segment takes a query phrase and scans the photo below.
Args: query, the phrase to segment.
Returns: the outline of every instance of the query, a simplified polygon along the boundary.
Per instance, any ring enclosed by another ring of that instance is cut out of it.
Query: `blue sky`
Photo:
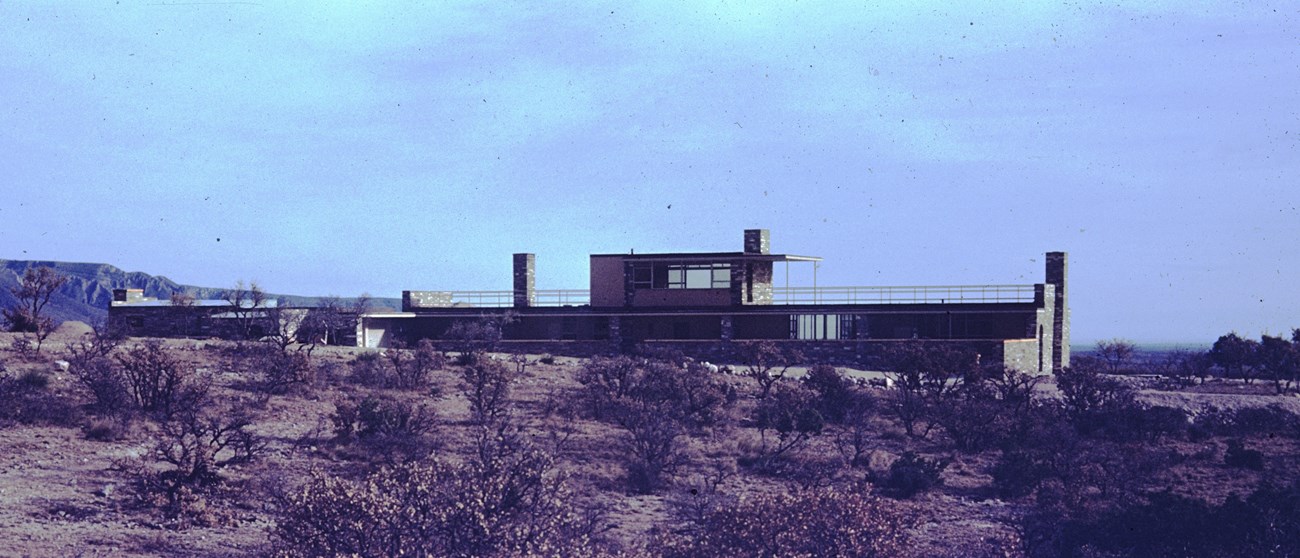
[[[536,252],[540,288],[585,288],[588,253],[739,249],[744,228],[769,228],[774,251],[825,257],[817,278],[821,285],[1040,283],[1044,251],[1069,251],[1074,334],[1077,340],[1208,341],[1231,329],[1252,336],[1300,328],[1300,152],[1300,10],[1294,3],[1144,2],[993,3],[939,8],[935,2],[844,2],[338,3],[122,1],[0,4],[0,258],[103,262],[208,287],[254,279],[274,293],[398,296],[403,289],[508,289],[512,252]],[[792,267],[794,283],[811,283],[810,267]]]

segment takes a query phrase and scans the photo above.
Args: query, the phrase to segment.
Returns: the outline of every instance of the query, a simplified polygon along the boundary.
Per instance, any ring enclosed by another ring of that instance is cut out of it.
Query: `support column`
[[[722,341],[729,341],[733,339],[734,333],[733,316],[725,315],[720,317],[721,334],[720,337]]]

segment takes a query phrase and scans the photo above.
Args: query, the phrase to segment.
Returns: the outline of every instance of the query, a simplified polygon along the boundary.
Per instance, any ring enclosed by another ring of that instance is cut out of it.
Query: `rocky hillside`
[[[140,272],[127,272],[109,264],[41,261],[0,260],[0,307],[8,307],[16,303],[11,291],[28,267],[47,266],[68,277],[69,281],[51,299],[47,312],[57,320],[93,323],[106,317],[114,288],[141,288],[146,296],[166,299],[176,292],[182,292],[199,299],[219,299],[224,289],[179,284],[163,276],[156,276]],[[317,298],[289,295],[274,294],[269,295],[292,305],[310,306],[316,304]],[[381,306],[400,307],[400,299],[375,299],[375,304]]]

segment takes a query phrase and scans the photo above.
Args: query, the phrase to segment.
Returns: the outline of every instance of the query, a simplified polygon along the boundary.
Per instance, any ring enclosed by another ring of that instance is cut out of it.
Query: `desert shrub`
[[[1131,391],[1118,380],[1102,374],[1096,367],[1081,365],[1065,368],[1056,375],[1056,384],[1061,393],[1066,412],[1072,416],[1079,416],[1104,407],[1126,402],[1132,397]]]
[[[1036,504],[1055,513],[1082,513],[1089,510],[1109,508],[1129,502],[1150,484],[1158,471],[1169,466],[1169,453],[1141,439],[1123,441],[1105,437],[1083,436],[1064,409],[1047,401],[1027,414],[1016,435],[1006,438],[1001,445],[1002,451],[991,470],[994,488],[1002,498],[1017,498],[1037,493]]]
[[[998,366],[972,371],[958,383],[945,389],[945,394],[931,407],[930,420],[942,428],[960,451],[980,452],[1000,445],[1006,440],[1023,434],[1031,419],[1028,415],[1036,410],[1042,403],[1033,395],[1040,378]]]
[[[855,491],[817,489],[790,494],[765,494],[721,506],[704,518],[698,528],[656,541],[651,553],[668,558],[703,556],[785,558],[792,557],[807,558],[827,556],[862,557],[891,557],[907,555],[910,543],[905,531],[912,521],[886,501]]]
[[[539,357],[538,362],[542,364],[548,365],[552,365],[556,364],[556,359],[554,355],[549,354],[544,354]]]
[[[786,351],[780,346],[770,341],[748,341],[739,343],[736,347],[739,359],[745,366],[744,375],[754,379],[758,385],[759,390],[756,396],[760,399],[766,399],[775,384],[785,376],[791,366],[802,359],[802,355]]]
[[[252,423],[251,417],[241,412],[219,413],[206,409],[188,409],[174,415],[171,419],[161,423],[160,436],[156,449],[159,459],[173,466],[173,470],[163,474],[164,479],[181,485],[196,486],[205,486],[220,481],[219,470],[227,466],[251,462],[265,446],[258,437],[248,430]]]
[[[683,427],[677,419],[661,412],[653,406],[627,405],[619,412],[617,422],[625,429],[624,444],[627,451],[623,459],[629,488],[636,492],[646,494],[654,492],[662,487],[665,475],[673,472],[685,460],[679,439],[684,434]]]
[[[1235,440],[1229,440],[1225,453],[1224,460],[1226,465],[1230,467],[1241,468],[1259,471],[1264,470],[1264,456],[1260,451],[1246,448],[1241,441]]]
[[[1234,413],[1233,424],[1237,433],[1244,434],[1287,434],[1294,435],[1300,427],[1300,417],[1277,404],[1264,407],[1246,407],[1240,408]]]
[[[1040,453],[1016,449],[1003,452],[990,471],[993,480],[992,484],[1001,499],[1009,499],[1029,496],[1052,472],[1051,464],[1043,462]]]
[[[958,387],[959,396],[950,398],[947,404],[935,407],[932,412],[935,421],[952,440],[959,450],[976,452],[985,450],[997,444],[1007,432],[1004,422],[1012,418],[1005,414],[1004,405],[999,401],[991,388],[981,383],[969,383]]]
[[[736,391],[717,379],[698,363],[674,363],[670,361],[619,356],[610,358],[595,357],[580,371],[578,379],[584,386],[581,397],[584,405],[594,418],[617,420],[617,415],[623,407],[630,405],[651,406],[693,428],[716,424],[725,414],[727,408],[737,400]]]
[[[925,438],[937,423],[936,411],[947,407],[963,383],[957,380],[971,376],[975,369],[975,354],[969,351],[952,348],[905,345],[890,351],[887,360],[896,389],[891,390],[887,403],[887,407],[903,427],[908,436]]]
[[[624,461],[629,489],[643,493],[653,492],[662,486],[664,475],[673,472],[684,459],[679,439],[688,429],[715,424],[726,405],[735,400],[733,391],[729,391],[699,364],[635,358],[621,356],[610,358],[595,357],[581,370],[579,379],[584,385],[581,397],[584,405],[593,416],[614,422],[625,430],[624,440],[627,451]]]
[[[107,357],[92,355],[78,355],[70,359],[69,373],[91,392],[95,400],[92,408],[100,412],[112,414],[123,412],[135,405],[126,380],[121,370]]]
[[[1162,406],[1146,407],[1130,401],[1094,409],[1085,414],[1076,417],[1075,425],[1083,434],[1120,442],[1155,441],[1163,437],[1180,438],[1188,432],[1189,423],[1188,414],[1180,409]]]
[[[1249,554],[1220,554],[1212,549],[1223,527],[1213,523],[1216,515],[1212,507],[1200,501],[1170,494],[1152,495],[1148,503],[1118,509],[1095,518],[1065,518],[1029,514],[1025,524],[1031,550],[1029,555],[1035,557],[1076,557],[1083,558],[1095,556],[1140,557],[1245,556]]]
[[[434,371],[441,370],[445,365],[445,356],[437,350],[433,342],[428,339],[421,339],[414,350],[406,351],[399,348],[389,351],[389,357],[393,379],[393,386],[402,389],[417,389],[427,386],[431,375]]]
[[[486,315],[474,320],[462,320],[454,322],[444,334],[442,338],[450,343],[453,349],[460,354],[456,364],[468,364],[477,358],[495,350],[503,337],[503,328],[516,321],[517,317],[513,312],[507,312],[501,315],[491,316]]]
[[[295,387],[311,386],[316,381],[316,371],[306,351],[290,351],[271,343],[238,342],[225,350],[228,361],[227,365],[230,369],[248,373],[251,377],[250,386],[257,392],[265,396],[285,394]]]
[[[513,373],[500,363],[490,358],[481,355],[472,359],[472,363],[461,368],[461,390],[469,402],[472,419],[479,424],[490,424],[503,419],[510,411],[509,401],[510,385],[514,378]]]
[[[1142,423],[1139,429],[1150,442],[1163,437],[1180,438],[1186,435],[1190,424],[1190,419],[1188,413],[1182,409],[1164,406],[1143,407],[1140,417]]]
[[[96,401],[93,406],[97,411],[109,413],[119,413],[131,407],[133,403],[124,374],[116,365],[111,356],[124,339],[122,331],[110,328],[102,323],[96,323],[92,330],[92,334],[78,342],[67,344],[69,373],[91,392]]]
[[[871,420],[875,416],[878,406],[876,399],[867,391],[855,390],[835,433],[835,444],[841,455],[850,466],[855,467],[865,465],[867,453],[873,448]]]
[[[1181,436],[1186,432],[1189,424],[1188,416],[1182,410],[1166,407],[1144,407],[1135,402],[1132,390],[1114,378],[1104,376],[1093,368],[1084,366],[1067,369],[1057,375],[1057,384],[1063,394],[1063,408],[1079,432],[1087,436],[1100,437],[1123,442],[1146,440],[1152,441],[1163,436]]]
[[[379,352],[365,352],[360,354],[352,361],[350,379],[355,383],[375,387],[386,387],[388,380],[387,363]]]
[[[35,391],[42,391],[48,388],[50,380],[46,373],[36,370],[28,370],[17,377],[17,382],[22,388]]]
[[[28,336],[15,336],[11,341],[10,346],[11,350],[24,359],[29,359],[35,356],[36,352],[36,346]]]
[[[305,484],[281,497],[277,521],[271,533],[275,556],[438,556],[461,557],[524,556],[578,556],[595,551],[591,535],[594,527],[571,505],[572,497],[564,477],[556,471],[551,456],[524,446],[509,446],[490,453],[487,460],[474,459],[459,465],[431,462],[414,462],[381,469],[356,482],[314,472]]]
[[[590,414],[597,419],[603,418],[617,406],[618,402],[628,397],[639,384],[644,374],[642,362],[629,356],[620,355],[613,357],[594,356],[579,370],[578,381],[583,384],[583,400]]]
[[[757,455],[749,462],[761,470],[775,472],[776,466],[785,456],[802,447],[814,436],[821,434],[825,426],[825,421],[817,409],[815,394],[800,384],[777,384],[767,397],[759,401],[754,411],[753,421],[760,434],[760,444]]]
[[[336,410],[331,416],[336,441],[343,443],[357,441],[374,456],[390,461],[425,457],[433,447],[435,441],[428,436],[437,424],[436,413],[426,405],[413,405],[404,401],[369,396],[357,403],[347,400],[340,401],[335,404]]]
[[[1234,495],[1218,506],[1196,499],[1165,492],[1154,493],[1133,504],[1118,507],[1090,517],[1065,518],[1030,514],[1023,526],[1032,557],[1090,557],[1095,556],[1208,558],[1215,557],[1294,556],[1300,547],[1300,492],[1294,486],[1282,488],[1263,486],[1244,499]]]
[[[1189,385],[1198,381],[1202,384],[1208,378],[1213,367],[1213,363],[1206,351],[1175,350],[1156,363],[1154,367],[1156,372],[1173,381],[1176,387]]]
[[[1295,437],[1300,435],[1300,417],[1277,404],[1264,407],[1244,407],[1236,409],[1225,409],[1213,408],[1201,412],[1195,417],[1194,429],[1202,435],[1243,436],[1278,435]]]
[[[374,387],[404,389],[418,389],[428,386],[432,372],[443,369],[446,363],[446,357],[437,350],[432,341],[426,339],[420,341],[415,350],[409,350],[401,345],[386,350],[382,353],[376,352],[369,352],[358,355],[352,364],[352,381],[360,384]]]
[[[111,417],[109,418],[94,418],[88,421],[83,427],[83,431],[86,439],[96,441],[110,442],[122,440],[127,436],[130,430],[130,421]]]
[[[933,459],[919,456],[912,452],[904,452],[890,467],[888,472],[875,481],[883,493],[891,497],[901,499],[907,499],[942,484],[941,474],[952,461],[945,459]]]
[[[126,468],[134,483],[136,495],[141,502],[161,508],[169,518],[192,520],[206,524],[212,522],[208,516],[207,497],[223,480],[220,470],[232,465],[248,463],[260,455],[265,446],[264,442],[249,430],[251,418],[240,410],[222,412],[206,403],[200,403],[178,410],[161,422],[152,455],[153,462],[140,462]]]
[[[209,385],[208,379],[200,376],[192,367],[178,360],[167,352],[159,340],[148,340],[122,354],[116,355],[116,359],[121,368],[125,383],[134,402],[142,410],[168,418],[175,410],[193,406],[194,402],[204,397]]]
[[[828,365],[816,365],[811,368],[803,379],[804,384],[816,394],[816,400],[817,409],[828,422],[837,424],[843,422],[855,400],[855,385],[837,369]]]
[[[403,401],[385,400],[370,397],[362,401],[357,408],[358,435],[362,437],[377,436],[418,436],[430,432],[436,420],[427,406],[421,405],[417,407]]]
[[[694,534],[707,523],[708,517],[722,507],[736,502],[736,496],[723,492],[722,485],[737,473],[735,459],[717,457],[712,459],[699,471],[675,482],[676,488],[665,497],[680,532]]]
[[[79,410],[69,400],[48,391],[48,377],[37,371],[28,371],[15,378],[8,371],[0,371],[0,421],[13,421],[28,424],[71,425],[80,420]]]
[[[1059,476],[1067,469],[1069,460],[1081,452],[1082,438],[1064,415],[1063,409],[1050,405],[1035,406],[1013,426],[1014,435],[1003,438],[1001,445],[1002,452],[991,471],[993,487],[1002,498],[1015,498],[1029,495],[1045,480]]]
[[[1166,451],[1141,443],[1115,443],[1110,441],[1085,438],[1069,452],[1058,454],[1051,464],[1051,475],[1038,486],[1035,495],[1036,509],[1067,518],[1086,518],[1134,504],[1147,491],[1160,485],[1154,479],[1170,466],[1170,454]]]
[[[323,360],[316,363],[316,374],[318,381],[333,383],[346,379],[351,372],[350,367],[346,364],[331,360]]]
[[[672,367],[661,362],[650,367],[651,375],[645,384],[647,393],[658,394],[669,402],[676,402],[672,412],[689,426],[698,427],[715,425],[727,415],[729,409],[737,400],[738,396],[734,388],[720,380],[703,366],[694,362],[684,367]]]

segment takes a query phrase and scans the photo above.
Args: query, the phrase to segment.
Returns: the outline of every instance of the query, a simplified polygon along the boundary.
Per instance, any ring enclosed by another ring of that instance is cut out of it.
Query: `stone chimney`
[[[513,255],[513,306],[517,308],[531,307],[535,302],[535,255],[528,253],[518,253]]]
[[[1052,370],[1055,374],[1070,365],[1069,331],[1069,309],[1067,297],[1068,258],[1067,252],[1047,252],[1046,257],[1046,282],[1055,285],[1054,317],[1053,330],[1053,354]]]
[[[113,289],[113,302],[118,303],[138,303],[144,301],[143,289],[121,288],[123,289]]]
[[[770,254],[769,230],[765,229],[750,229],[744,231],[744,253],[749,254]]]

